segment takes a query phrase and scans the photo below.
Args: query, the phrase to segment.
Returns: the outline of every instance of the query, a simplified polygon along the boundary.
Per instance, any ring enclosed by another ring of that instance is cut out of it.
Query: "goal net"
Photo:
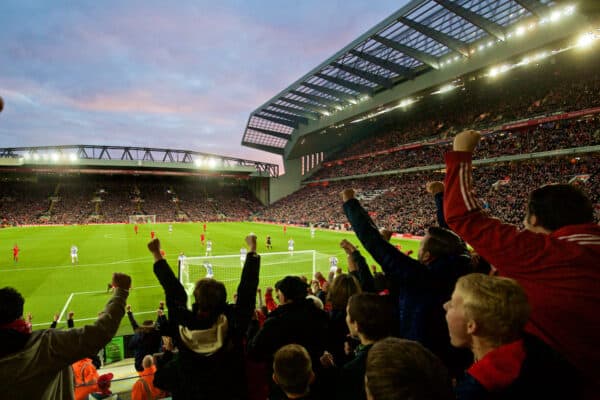
[[[179,278],[189,296],[192,295],[195,283],[200,279],[207,277],[211,277],[224,283],[227,290],[228,300],[231,301],[240,281],[243,263],[241,254],[233,255],[198,257],[187,257],[179,266]],[[316,271],[316,262],[317,252],[313,250],[302,250],[304,251],[284,252],[262,253],[259,280],[259,286],[264,292],[266,287],[274,287],[275,283],[286,276],[290,275],[299,276],[304,275],[310,282]]]
[[[146,224],[144,223],[152,224],[156,223],[156,215],[130,215],[129,218],[129,223],[132,224]]]

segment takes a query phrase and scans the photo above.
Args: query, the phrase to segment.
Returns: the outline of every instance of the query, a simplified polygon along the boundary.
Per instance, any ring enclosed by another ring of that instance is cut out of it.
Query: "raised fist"
[[[113,287],[123,288],[121,289],[129,290],[131,286],[131,277],[125,274],[115,272],[113,275],[112,283]]]
[[[473,130],[467,130],[460,133],[454,138],[453,149],[455,151],[470,152],[474,151],[478,143],[482,136],[477,131]]]

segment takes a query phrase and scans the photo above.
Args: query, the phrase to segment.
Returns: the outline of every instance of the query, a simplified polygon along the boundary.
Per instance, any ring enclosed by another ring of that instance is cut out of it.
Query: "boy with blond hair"
[[[459,278],[451,299],[444,306],[452,346],[470,348],[473,353],[475,361],[455,387],[457,399],[464,400],[518,398],[539,398],[550,399],[579,398],[578,389],[578,381],[573,370],[560,355],[539,339],[523,332],[529,317],[530,309],[525,291],[515,280],[478,274],[470,274]]]

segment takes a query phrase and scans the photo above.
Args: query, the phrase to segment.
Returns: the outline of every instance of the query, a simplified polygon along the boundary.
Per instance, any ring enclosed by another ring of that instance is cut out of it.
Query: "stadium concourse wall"
[[[296,158],[298,159],[284,160],[285,174],[275,178],[270,178],[269,187],[269,205],[284,197],[287,196],[301,188],[301,184],[303,177],[302,173],[301,158]]]

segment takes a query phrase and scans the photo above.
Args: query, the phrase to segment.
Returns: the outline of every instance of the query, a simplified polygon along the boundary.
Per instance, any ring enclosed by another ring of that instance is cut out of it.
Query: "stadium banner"
[[[105,364],[108,364],[123,360],[125,356],[124,338],[122,336],[118,336],[113,338],[104,348],[105,360]]]
[[[527,120],[509,124],[503,125],[495,130],[512,130],[520,128],[529,127],[546,123],[575,118],[587,115],[596,114],[600,113],[600,107],[596,107],[594,108],[586,109],[577,111],[554,115],[546,117],[539,118]]]

